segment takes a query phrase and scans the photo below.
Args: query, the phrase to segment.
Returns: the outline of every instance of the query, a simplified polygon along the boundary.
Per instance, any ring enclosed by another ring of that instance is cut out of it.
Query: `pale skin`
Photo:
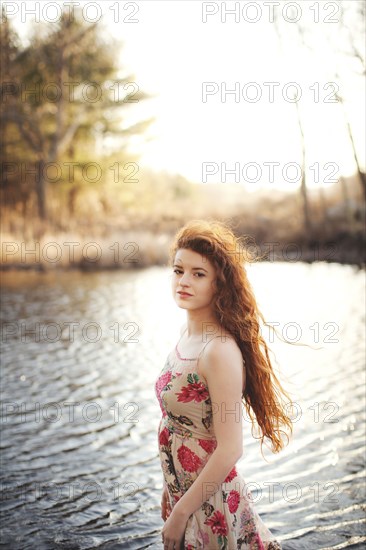
[[[245,385],[245,371],[243,365],[243,358],[239,347],[232,338],[215,338],[211,340],[212,335],[228,335],[218,322],[214,314],[212,303],[216,289],[215,283],[216,271],[212,263],[200,254],[188,249],[179,249],[175,257],[172,278],[172,292],[177,305],[187,311],[187,330],[179,344],[179,351],[182,357],[196,357],[204,342],[209,341],[199,361],[199,369],[208,386],[213,408],[213,428],[217,442],[216,448],[195,481],[174,506],[172,511],[167,503],[167,491],[165,484],[162,499],[162,516],[165,522],[162,532],[165,550],[178,550],[183,540],[188,518],[206,501],[216,492],[243,453],[242,395]],[[181,297],[177,291],[183,291],[193,295],[188,298]],[[203,340],[203,328],[208,329],[207,340]],[[181,330],[182,335],[185,325]]]

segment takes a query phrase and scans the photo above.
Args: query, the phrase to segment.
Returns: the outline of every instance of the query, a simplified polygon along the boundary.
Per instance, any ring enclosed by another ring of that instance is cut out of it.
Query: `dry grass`
[[[77,216],[70,216],[64,203],[51,194],[49,198],[50,220],[46,223],[33,216],[31,221],[25,220],[19,210],[3,208],[1,226],[2,232],[1,263],[4,268],[17,267],[22,268],[51,269],[60,268],[105,269],[122,268],[127,269],[166,264],[169,244],[176,230],[189,220],[196,218],[214,218],[229,222],[238,235],[249,235],[263,249],[263,243],[280,243],[281,247],[289,243],[297,243],[303,249],[303,259],[312,258],[308,252],[315,243],[334,244],[338,249],[335,260],[360,264],[365,237],[365,206],[358,188],[352,181],[348,212],[339,185],[328,188],[325,193],[325,210],[320,200],[318,191],[309,192],[309,204],[312,222],[312,230],[309,234],[304,228],[301,198],[299,194],[292,194],[279,191],[247,193],[238,184],[217,184],[193,185],[180,177],[160,178],[150,174],[148,180],[139,182],[138,187],[119,193],[117,189],[103,190],[103,195],[94,192],[79,193],[77,205]]]

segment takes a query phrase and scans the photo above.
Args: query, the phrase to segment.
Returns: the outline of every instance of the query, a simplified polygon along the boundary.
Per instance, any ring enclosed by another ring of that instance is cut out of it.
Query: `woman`
[[[260,334],[259,318],[264,319],[258,308],[240,253],[240,241],[226,224],[216,221],[192,220],[177,232],[170,250],[169,262],[172,267],[172,292],[177,305],[187,311],[187,320],[175,349],[171,351],[154,386],[162,413],[158,431],[159,454],[164,476],[164,486],[162,498],[162,518],[166,521],[161,533],[165,550],[261,549],[270,550],[281,549],[281,545],[262,521],[251,502],[251,495],[235,466],[243,451],[242,398],[250,420],[254,420],[252,410],[262,433],[261,450],[264,436],[271,440],[273,452],[279,452],[283,447],[281,424],[292,430],[291,418],[285,414],[285,405],[281,394],[287,397],[287,404],[292,402],[274,374],[265,341]]]

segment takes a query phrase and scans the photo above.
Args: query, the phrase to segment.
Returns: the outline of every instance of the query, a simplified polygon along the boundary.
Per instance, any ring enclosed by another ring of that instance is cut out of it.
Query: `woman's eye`
[[[173,272],[177,274],[183,273],[182,272],[182,271],[178,269],[174,269]],[[206,276],[202,273],[195,273],[195,275],[198,275],[199,277],[203,277]]]

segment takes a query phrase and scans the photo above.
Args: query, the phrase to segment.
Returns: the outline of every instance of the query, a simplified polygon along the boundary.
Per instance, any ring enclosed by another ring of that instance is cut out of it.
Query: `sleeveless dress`
[[[213,429],[211,400],[205,378],[200,374],[198,361],[208,341],[197,358],[184,358],[180,356],[177,343],[174,350],[168,354],[166,362],[155,383],[155,391],[162,413],[158,429],[158,448],[164,480],[168,490],[171,509],[194,482],[209,459],[217,445]],[[245,481],[234,466],[223,482],[219,487],[207,487],[208,498],[188,519],[183,540],[180,549],[187,550],[283,550],[281,545],[262,521],[251,501],[251,493],[245,486]]]

